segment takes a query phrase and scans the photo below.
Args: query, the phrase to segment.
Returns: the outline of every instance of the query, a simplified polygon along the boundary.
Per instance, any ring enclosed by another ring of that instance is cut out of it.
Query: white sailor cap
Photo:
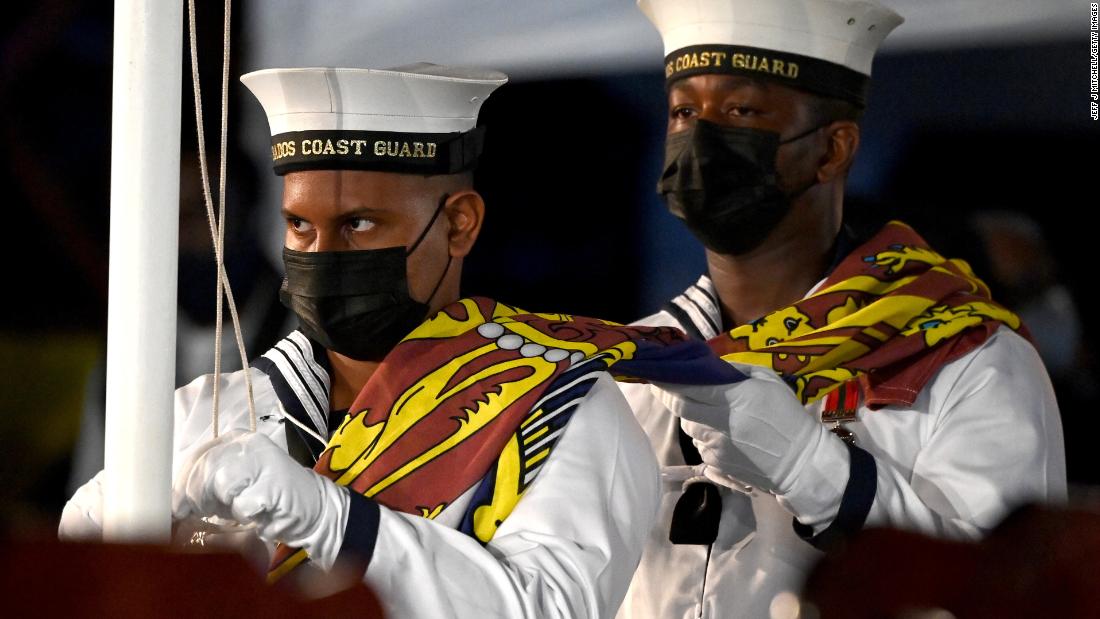
[[[873,57],[885,37],[904,20],[900,15],[874,0],[638,0],[639,7],[660,32],[665,48],[665,72],[668,85],[680,78],[706,73],[725,73],[772,79],[793,87],[865,105]]]
[[[257,98],[267,114],[272,140],[272,157],[276,174],[313,169],[355,169],[417,174],[449,174],[473,169],[483,145],[483,129],[476,126],[479,109],[488,96],[508,79],[498,71],[440,66],[425,62],[386,70],[343,68],[294,68],[261,70],[242,75],[241,80]]]

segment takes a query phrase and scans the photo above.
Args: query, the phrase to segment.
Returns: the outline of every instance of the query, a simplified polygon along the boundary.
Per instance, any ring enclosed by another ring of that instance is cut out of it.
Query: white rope
[[[286,411],[280,402],[279,409],[284,421],[289,421],[318,441],[323,445],[327,446],[328,440],[302,422],[297,419]]]
[[[218,216],[215,216],[207,163],[198,60],[195,0],[188,0],[189,36],[198,143],[198,151],[204,198],[215,254],[217,269],[217,284],[214,373],[212,415],[213,438],[219,434],[219,418],[222,333],[223,325],[223,296],[227,300],[237,345],[244,370],[249,414],[249,425],[251,432],[256,430],[256,416],[251,375],[235,300],[224,266],[224,235],[226,204],[226,183],[228,116],[228,92],[231,10],[231,0],[225,0],[224,8],[220,151],[219,202]]]

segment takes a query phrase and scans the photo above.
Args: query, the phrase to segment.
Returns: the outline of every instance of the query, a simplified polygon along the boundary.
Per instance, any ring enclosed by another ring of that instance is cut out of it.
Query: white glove
[[[58,531],[58,538],[63,541],[102,541],[102,527],[103,499],[102,478],[105,471],[100,471],[90,480],[79,488],[65,505],[61,518]]]
[[[348,491],[330,480],[299,464],[264,434],[233,430],[197,450],[180,469],[173,486],[173,517],[178,520],[190,517],[218,516],[245,525],[254,524],[258,536],[268,542],[279,542],[305,549],[314,563],[323,569],[331,569],[343,541],[350,503]]]
[[[721,473],[778,496],[790,492],[804,468],[824,451],[839,456],[846,462],[847,454],[842,442],[809,413],[786,384],[771,370],[751,365],[734,363],[735,367],[750,378],[732,385],[700,386],[660,384],[656,390],[658,397],[671,412],[681,418],[684,431],[691,436],[705,463],[719,471],[705,471],[706,476],[721,484]],[[837,474],[845,477],[848,473],[846,465]]]

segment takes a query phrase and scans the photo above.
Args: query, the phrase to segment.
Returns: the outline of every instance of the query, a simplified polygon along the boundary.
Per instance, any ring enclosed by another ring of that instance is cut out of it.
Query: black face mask
[[[379,361],[427,317],[430,303],[450,267],[451,257],[426,302],[411,299],[407,281],[406,260],[419,246],[441,212],[448,196],[444,195],[431,219],[418,238],[408,250],[403,247],[351,251],[301,252],[285,248],[283,253],[286,275],[280,291],[280,301],[298,316],[302,332],[328,349],[360,361]]]
[[[778,133],[750,128],[728,127],[697,119],[694,128],[667,136],[665,166],[658,188],[672,214],[683,220],[696,237],[708,248],[721,254],[738,255],[746,253],[758,246],[779,223],[790,209],[791,201],[814,185],[814,181],[792,194],[785,194],[779,187],[776,160],[778,147],[812,134],[822,127],[817,127],[781,142]]]

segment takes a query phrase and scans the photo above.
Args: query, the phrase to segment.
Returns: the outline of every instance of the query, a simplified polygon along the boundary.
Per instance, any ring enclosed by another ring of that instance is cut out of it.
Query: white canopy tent
[[[659,36],[631,0],[370,0],[330,0],[306,3],[295,0],[267,0],[244,5],[249,50],[245,70],[278,66],[393,66],[418,61],[495,67],[518,79],[523,79],[656,69],[663,55]],[[1088,5],[1084,0],[956,0],[945,2],[924,0],[884,0],[886,4],[904,16],[907,22],[888,38],[883,48],[886,53],[904,50],[1026,42],[1087,36]]]

